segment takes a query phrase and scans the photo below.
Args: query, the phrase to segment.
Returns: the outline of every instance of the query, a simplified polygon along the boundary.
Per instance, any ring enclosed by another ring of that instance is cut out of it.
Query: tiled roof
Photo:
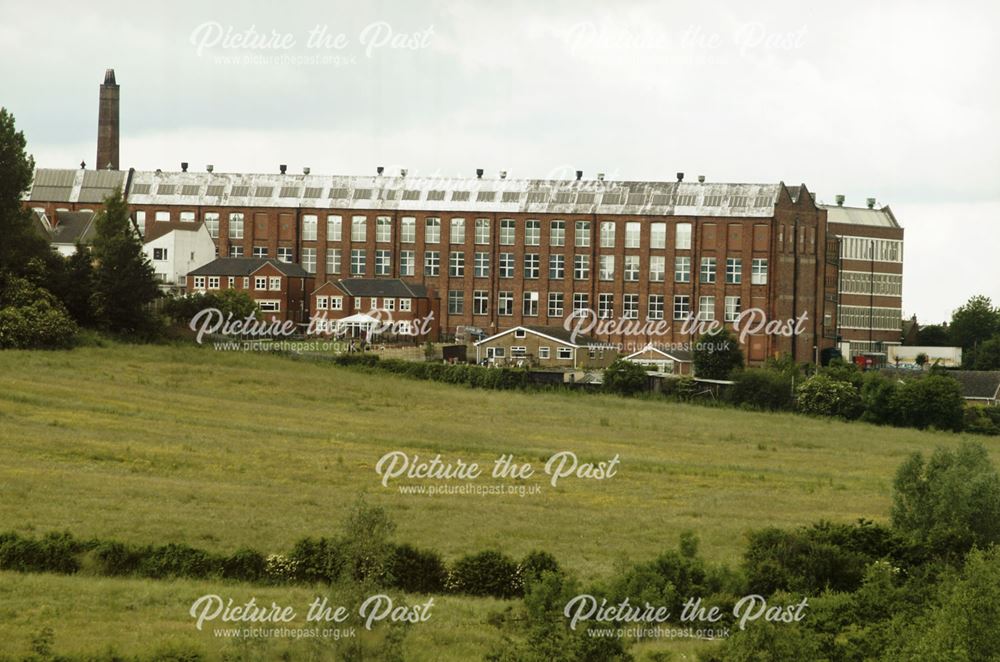
[[[410,284],[398,279],[341,279],[336,283],[343,291],[352,296],[375,297],[420,298],[427,298],[428,294],[426,286],[419,284]]]
[[[290,277],[311,277],[312,275],[304,270],[300,265],[293,263],[288,263],[268,258],[230,258],[218,258],[194,270],[190,271],[188,275],[207,276],[248,276],[255,272],[262,266],[269,263],[275,267],[283,274]]]
[[[989,399],[997,398],[1000,387],[1000,371],[975,371],[957,370],[946,373],[957,379],[962,386],[963,398]]]

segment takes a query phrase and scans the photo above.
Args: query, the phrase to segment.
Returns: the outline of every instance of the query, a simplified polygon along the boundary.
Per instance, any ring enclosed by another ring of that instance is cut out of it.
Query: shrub
[[[854,364],[839,358],[835,358],[825,367],[820,370],[819,374],[824,375],[835,381],[849,383],[856,389],[860,389],[863,382],[864,373]]]
[[[896,394],[898,387],[896,382],[890,380],[876,372],[865,372],[862,379],[861,393],[862,403],[864,409],[861,419],[867,422],[883,425],[899,425],[900,415]]]
[[[697,377],[712,379],[729,379],[732,372],[742,367],[744,363],[744,357],[738,341],[727,329],[721,329],[714,333],[707,333],[700,337],[694,345],[693,360],[694,370]]]
[[[222,560],[221,565],[222,577],[229,579],[233,579],[250,582],[259,581],[267,576],[267,560],[262,554],[253,549],[243,548]]]
[[[22,572],[49,572],[67,574],[75,574],[80,567],[78,556],[86,547],[67,533],[50,533],[39,539],[24,538],[14,533],[0,534],[0,569]]]
[[[727,399],[732,403],[753,409],[764,410],[790,410],[793,404],[792,393],[792,378],[780,372],[764,368],[741,370],[734,375],[735,383],[727,390]]]
[[[800,384],[796,389],[796,407],[799,411],[808,414],[839,417],[851,420],[860,416],[863,410],[863,405],[858,391],[848,382],[836,381],[824,374],[817,374]]]
[[[1000,434],[1000,407],[994,406],[989,407],[974,405],[967,405],[964,411],[963,430],[969,433],[995,436]]]
[[[959,383],[950,376],[938,375],[929,375],[922,378],[912,380],[905,383],[897,389],[894,406],[899,413],[901,425],[922,429],[933,426],[938,429],[960,431],[964,416],[963,408],[964,404]]]
[[[623,359],[617,359],[604,371],[603,382],[603,387],[605,391],[625,396],[631,396],[646,390],[648,379],[645,369],[639,364]]]
[[[498,551],[485,551],[480,553],[466,556],[455,562],[449,574],[449,587],[452,591],[477,596],[489,596],[506,599],[520,595],[523,590],[523,584],[520,576],[518,564],[509,557]]]
[[[368,504],[362,497],[355,502],[344,524],[344,536],[341,546],[345,566],[354,580],[361,582],[387,583],[391,582],[390,569],[393,546],[388,540],[396,527],[382,506]]]
[[[141,550],[126,544],[114,541],[104,541],[97,544],[92,553],[92,557],[96,564],[96,570],[99,574],[111,576],[124,576],[136,573],[141,559]]]
[[[545,572],[560,573],[560,567],[554,556],[547,552],[541,551],[532,551],[526,555],[520,564],[520,575],[525,585],[538,580]]]
[[[170,543],[162,546],[145,548],[142,552],[136,571],[138,575],[154,578],[178,577],[203,578],[220,573],[221,559],[202,550],[196,549],[183,544]]]
[[[447,570],[439,554],[429,550],[421,550],[407,544],[395,546],[390,564],[390,572],[393,586],[403,591],[413,593],[437,593],[443,591],[447,580]]]
[[[342,541],[325,538],[312,539],[308,537],[298,541],[287,559],[294,572],[294,578],[301,581],[333,583],[339,579],[345,566],[345,561]]]
[[[5,275],[0,281],[0,349],[49,349],[66,348],[74,346],[79,329],[61,302],[47,290],[35,286],[25,279]]]

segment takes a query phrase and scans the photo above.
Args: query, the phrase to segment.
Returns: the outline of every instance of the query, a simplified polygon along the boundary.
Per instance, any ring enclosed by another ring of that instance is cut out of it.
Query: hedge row
[[[138,546],[115,541],[79,540],[68,533],[51,533],[39,539],[28,538],[10,532],[0,534],[0,570],[73,574],[83,571],[101,576],[163,578],[225,579],[259,583],[334,583],[347,577],[346,541],[330,538],[306,538],[297,542],[289,554],[264,555],[252,549],[242,549],[230,555],[217,554],[180,544]],[[523,595],[525,586],[546,571],[559,571],[558,562],[546,552],[532,552],[519,562],[498,551],[486,551],[462,557],[449,567],[437,552],[402,544],[393,546],[390,561],[379,583],[410,593],[457,593],[506,599]]]
[[[529,373],[525,370],[505,368],[494,368],[475,365],[409,361],[398,359],[388,359],[380,360],[376,354],[355,353],[339,355],[331,359],[335,365],[357,367],[376,371],[402,375],[417,379],[464,385],[472,387],[496,390],[507,390],[520,389],[529,386]]]

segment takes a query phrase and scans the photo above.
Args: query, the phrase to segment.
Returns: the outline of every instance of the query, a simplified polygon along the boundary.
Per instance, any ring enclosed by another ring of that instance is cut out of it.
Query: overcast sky
[[[870,196],[890,206],[906,230],[904,312],[926,323],[941,321],[972,294],[984,293],[1000,304],[1000,46],[993,33],[1000,20],[1000,3],[840,2],[817,8],[800,2],[444,2],[188,3],[0,2],[2,104],[12,110],[40,167],[72,167],[95,160],[98,87],[107,68],[114,68],[121,87],[121,167],[178,169],[183,160],[196,170],[213,163],[217,172],[272,172],[283,162],[294,172],[361,174],[406,166],[410,173],[472,176],[476,167],[517,177],[568,176],[577,169],[621,179],[672,180],[677,170],[716,181],[804,183],[826,203],[839,193],[859,207]]]

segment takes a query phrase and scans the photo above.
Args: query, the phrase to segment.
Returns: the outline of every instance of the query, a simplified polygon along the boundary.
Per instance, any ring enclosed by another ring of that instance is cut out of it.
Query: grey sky
[[[855,206],[871,195],[890,205],[907,232],[903,314],[938,322],[974,293],[1000,300],[1000,87],[996,83],[1000,46],[991,32],[1000,20],[998,3],[840,2],[816,8],[796,2],[522,2],[110,3],[28,3],[0,0],[2,103],[13,111],[40,166],[67,167],[95,160],[97,88],[107,67],[114,67],[122,90],[122,167],[177,169],[181,160],[198,169],[211,162],[218,171],[276,171],[279,162],[318,173],[365,174],[379,165],[408,168],[411,173],[471,176],[477,167],[508,170],[511,177],[605,172],[609,178],[671,179],[677,170],[719,181],[806,183],[826,203],[842,192]],[[257,48],[227,46],[217,33],[245,34],[249,28],[270,42]],[[327,35],[334,48],[308,47],[309,33]]]

